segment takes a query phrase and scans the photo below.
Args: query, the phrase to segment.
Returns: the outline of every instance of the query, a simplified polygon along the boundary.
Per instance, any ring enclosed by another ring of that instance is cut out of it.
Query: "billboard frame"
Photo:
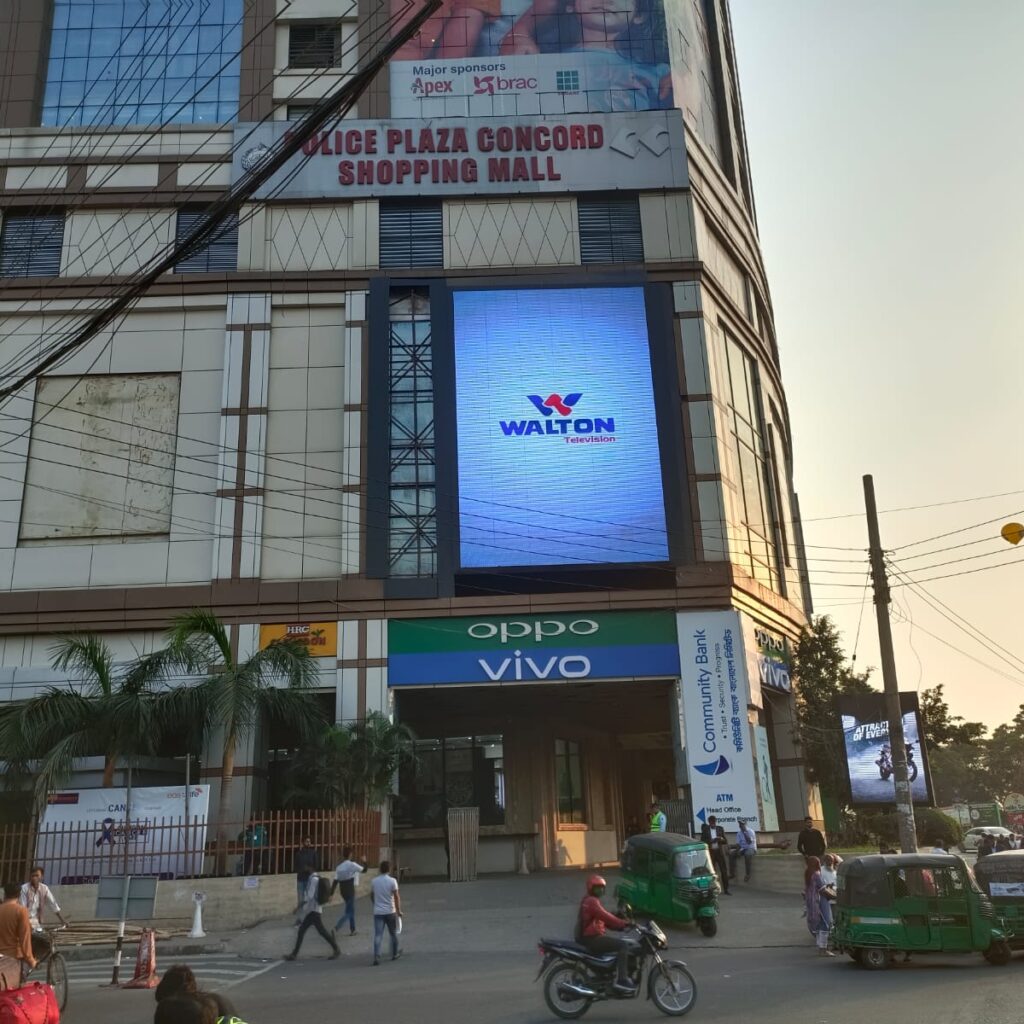
[[[917,755],[916,759],[919,769],[919,776],[923,777],[927,795],[924,801],[915,799],[911,791],[911,803],[917,807],[935,807],[936,803],[928,753],[924,718],[921,711],[917,691],[900,691],[899,695],[901,711],[904,717],[909,713],[914,713],[918,731]],[[895,787],[892,800],[868,801],[855,799],[849,759],[844,734],[843,741],[843,759],[845,768],[846,794],[850,807],[866,810],[896,810]],[[844,705],[848,707],[859,701],[877,702],[882,713],[873,720],[889,722],[886,706],[886,695],[882,692],[873,692],[869,694],[845,694],[838,697],[837,708],[840,718],[840,731]]]
[[[676,395],[680,372],[671,283],[652,281],[642,269],[625,269],[621,272],[582,273],[574,268],[571,272],[545,275],[543,280],[507,274],[455,279],[408,274],[371,278],[368,308],[369,328],[369,369],[367,528],[367,575],[385,580],[386,597],[451,596],[461,580],[474,589],[486,584],[489,576],[501,576],[501,591],[535,590],[539,582],[572,584],[583,576],[596,584],[621,585],[626,576],[631,586],[643,586],[648,575],[651,587],[663,587],[665,570],[694,562],[693,516],[688,493],[682,414]],[[454,292],[642,287],[645,309],[668,550],[666,562],[599,562],[575,565],[507,563],[499,566],[462,568],[460,561],[458,464],[455,385]],[[389,578],[387,565],[388,445],[388,298],[392,287],[421,287],[429,289],[431,304],[438,532],[437,572],[435,578]]]

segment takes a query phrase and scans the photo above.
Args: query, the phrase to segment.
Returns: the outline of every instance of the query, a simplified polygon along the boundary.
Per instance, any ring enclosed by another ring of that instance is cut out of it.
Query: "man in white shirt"
[[[344,911],[333,928],[336,934],[341,928],[343,923],[348,920],[350,928],[350,935],[356,935],[355,914],[356,895],[355,890],[359,875],[365,870],[364,866],[351,859],[351,848],[346,846],[343,850],[343,859],[337,866],[335,870],[335,878],[332,889],[339,889],[345,902]]]
[[[736,868],[739,857],[743,858],[745,872],[743,882],[750,882],[752,875],[752,865],[757,849],[756,833],[747,824],[746,819],[737,819],[737,845],[732,849],[730,859],[730,874],[734,879],[736,872]]]
[[[307,881],[301,906],[302,920],[297,934],[294,950],[283,959],[293,962],[297,957],[306,932],[313,927],[332,948],[330,959],[336,959],[341,955],[334,933],[325,929],[322,920],[323,905],[319,901],[319,886],[320,880],[318,874],[314,871],[310,875]]]
[[[31,926],[33,953],[37,960],[42,959],[49,953],[52,944],[43,929],[44,907],[52,911],[66,928],[67,923],[51,890],[43,881],[44,873],[42,867],[36,866],[31,870],[28,881],[22,885],[18,902],[27,909]]]
[[[390,863],[386,860],[380,863],[379,874],[371,883],[374,919],[373,962],[374,967],[379,964],[380,949],[385,928],[389,931],[392,957],[396,961],[400,956],[397,934],[397,923],[402,914],[398,883],[390,874]]]

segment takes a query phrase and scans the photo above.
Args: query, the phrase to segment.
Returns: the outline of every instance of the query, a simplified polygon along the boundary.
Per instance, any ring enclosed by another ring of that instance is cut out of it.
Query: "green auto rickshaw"
[[[627,903],[632,910],[662,920],[689,923],[695,921],[704,935],[711,938],[717,931],[718,897],[719,885],[712,866],[707,845],[699,840],[683,834],[662,832],[635,835],[627,840],[621,859],[621,880],[614,893],[621,909]]]
[[[994,908],[995,920],[1003,932],[1009,945],[1012,950],[1024,949],[1024,851],[1009,850],[988,855],[979,860],[974,867],[974,875],[982,891],[990,898]]]
[[[846,952],[865,969],[876,970],[888,968],[898,953],[982,953],[989,962],[1000,966],[1009,962],[1011,953],[1007,939],[995,918],[992,901],[982,892],[965,860],[951,854],[904,854],[856,857],[842,863],[838,868],[833,938],[837,950]]]

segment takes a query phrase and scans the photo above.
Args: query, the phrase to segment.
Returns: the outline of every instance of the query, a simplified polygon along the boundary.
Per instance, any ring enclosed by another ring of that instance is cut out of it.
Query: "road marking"
[[[239,958],[235,956],[215,956],[190,958],[190,964],[200,984],[208,988],[221,990],[239,985],[280,965],[284,961],[258,958]],[[104,960],[72,962],[67,965],[69,982],[74,985],[81,984],[92,984],[109,981],[112,973],[112,964]],[[132,977],[132,964],[122,965],[121,977],[127,981]]]
[[[231,988],[253,979],[278,967],[285,962],[281,958],[267,964],[259,969],[250,972],[244,976],[226,984],[218,986],[219,989]]]

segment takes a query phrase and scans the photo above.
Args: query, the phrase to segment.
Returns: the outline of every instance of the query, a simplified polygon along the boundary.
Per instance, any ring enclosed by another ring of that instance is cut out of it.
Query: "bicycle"
[[[26,980],[45,962],[46,968],[46,983],[53,988],[59,1011],[63,1014],[67,1006],[69,989],[66,960],[57,947],[57,933],[66,929],[66,925],[46,927],[42,929],[47,935],[50,943],[50,951],[37,960],[36,967],[29,971]]]

